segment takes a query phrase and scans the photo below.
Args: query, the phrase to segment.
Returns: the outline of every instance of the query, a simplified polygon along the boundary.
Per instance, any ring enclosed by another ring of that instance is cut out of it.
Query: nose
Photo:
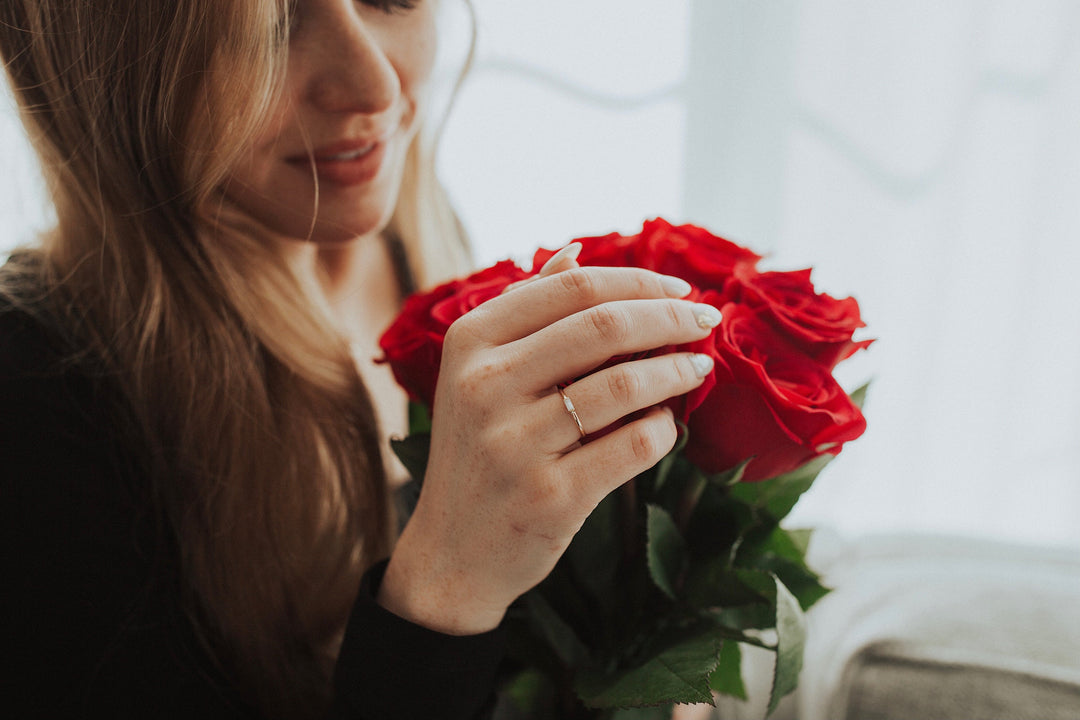
[[[401,94],[401,83],[396,69],[381,44],[378,34],[364,24],[356,14],[335,13],[324,17],[318,32],[309,33],[304,61],[310,71],[306,91],[307,100],[324,112],[376,114],[391,108]]]

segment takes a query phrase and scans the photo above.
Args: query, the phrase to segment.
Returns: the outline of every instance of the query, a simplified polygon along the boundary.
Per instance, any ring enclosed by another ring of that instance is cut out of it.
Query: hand
[[[531,280],[465,314],[447,333],[434,405],[431,454],[420,500],[393,554],[380,591],[379,602],[398,615],[441,632],[467,635],[497,627],[510,603],[542,580],[550,571],[588,515],[608,493],[661,459],[674,445],[677,430],[670,412],[655,405],[698,386],[711,369],[710,358],[682,353],[631,361],[593,372],[610,357],[703,339],[720,320],[717,309],[680,300],[691,289],[685,282],[638,268],[573,268]],[[595,432],[636,411],[651,408],[644,416],[583,445],[577,424],[565,408],[556,386],[591,372],[564,389],[573,402],[585,432]]]
[[[518,288],[522,287],[539,279],[566,270],[580,267],[576,261],[583,247],[580,242],[572,242],[562,248],[548,259],[538,272],[536,276],[510,284],[503,290],[504,294]]]

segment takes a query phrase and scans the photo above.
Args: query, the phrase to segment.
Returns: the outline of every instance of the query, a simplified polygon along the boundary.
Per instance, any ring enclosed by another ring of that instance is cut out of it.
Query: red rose
[[[721,290],[729,277],[738,269],[747,274],[753,273],[760,256],[747,249],[694,225],[673,226],[660,218],[645,223],[638,244],[638,266],[684,279],[702,290]]]
[[[830,369],[859,350],[868,347],[874,340],[853,341],[853,333],[866,324],[861,320],[858,302],[853,298],[836,299],[828,295],[816,293],[810,278],[811,269],[798,271],[757,273],[737,272],[728,287],[728,297],[732,300],[767,309],[769,315],[791,340],[819,363]]]
[[[379,362],[389,362],[395,377],[412,399],[424,403],[428,408],[432,407],[446,332],[453,323],[467,312],[501,293],[510,284],[531,276],[508,259],[466,278],[447,282],[427,292],[412,295],[407,299],[399,316],[379,340],[384,355]]]
[[[682,278],[703,290],[720,290],[737,268],[746,273],[752,273],[761,256],[694,225],[674,226],[661,218],[644,222],[643,230],[637,235],[624,236],[616,233],[601,236],[578,238],[583,247],[577,261],[584,266],[612,266],[639,267]],[[533,268],[540,268],[556,251],[541,249],[534,255]]]
[[[713,334],[712,354],[715,359],[715,386],[702,403],[690,416],[686,456],[707,473],[725,471],[752,457],[742,479],[752,481],[773,477],[796,468],[825,452],[838,454],[844,442],[858,438],[866,428],[863,414],[825,368],[776,331],[767,309],[729,302],[722,307],[723,321]],[[716,293],[705,293],[704,302],[720,302],[721,296]]]
[[[623,236],[617,233],[611,233],[607,235],[577,238],[573,242],[581,243],[582,249],[577,260],[581,266],[632,267],[638,266],[637,248],[640,235]],[[558,251],[541,248],[533,256],[533,268],[538,271],[548,259]]]
[[[759,273],[755,266],[761,256],[695,226],[673,226],[659,219],[646,222],[640,234],[628,236],[613,234],[579,239],[583,247],[577,261],[583,265],[642,267],[689,280],[695,287],[687,299],[720,307],[725,319],[710,338],[684,346],[658,348],[645,353],[610,358],[602,368],[633,359],[673,352],[706,352],[716,360],[715,370],[696,390],[665,402],[688,425],[689,435],[685,455],[705,472],[722,472],[752,457],[744,475],[746,481],[761,480],[787,472],[826,452],[837,455],[844,443],[861,435],[865,428],[865,418],[830,374],[835,364],[872,342],[852,340],[854,330],[863,326],[856,301],[815,293],[808,271]],[[414,400],[432,405],[446,330],[462,315],[503,291],[507,285],[532,276],[508,261],[409,299],[400,317],[379,342],[398,380]],[[540,249],[534,256],[534,268],[540,268],[554,252]],[[622,423],[617,423],[593,435],[599,436]]]

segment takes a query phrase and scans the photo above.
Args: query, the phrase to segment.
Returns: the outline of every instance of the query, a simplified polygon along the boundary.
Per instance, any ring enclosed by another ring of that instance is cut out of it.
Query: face
[[[266,131],[253,144],[249,156],[233,171],[226,193],[240,209],[275,235],[324,243],[343,242],[382,231],[390,217],[398,197],[407,149],[417,130],[418,117],[434,61],[436,0],[297,0],[290,39],[287,74],[283,91],[276,100]]]

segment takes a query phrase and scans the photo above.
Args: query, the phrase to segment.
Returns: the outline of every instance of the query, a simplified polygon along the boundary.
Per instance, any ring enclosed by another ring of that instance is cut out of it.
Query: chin
[[[314,224],[311,215],[315,208],[312,196],[297,204],[295,197],[282,197],[275,203],[269,195],[253,196],[236,193],[232,198],[242,212],[271,234],[289,240],[331,244],[347,243],[358,238],[382,232],[391,219],[397,199],[397,192],[372,192],[360,197],[335,197],[324,193]]]
[[[383,231],[391,219],[399,197],[403,163],[399,162],[383,168],[384,174],[372,182],[352,187],[344,187],[327,184],[320,190],[317,203],[312,184],[305,178],[298,179],[289,173],[282,173],[275,182],[246,184],[238,181],[226,193],[239,209],[272,234],[287,239],[319,243],[340,244]],[[318,211],[314,224],[312,213]]]
[[[392,216],[392,207],[384,211],[367,216],[357,216],[338,219],[324,218],[321,213],[309,235],[305,232],[302,238],[318,244],[341,244],[350,242],[358,238],[378,234],[385,230]]]

